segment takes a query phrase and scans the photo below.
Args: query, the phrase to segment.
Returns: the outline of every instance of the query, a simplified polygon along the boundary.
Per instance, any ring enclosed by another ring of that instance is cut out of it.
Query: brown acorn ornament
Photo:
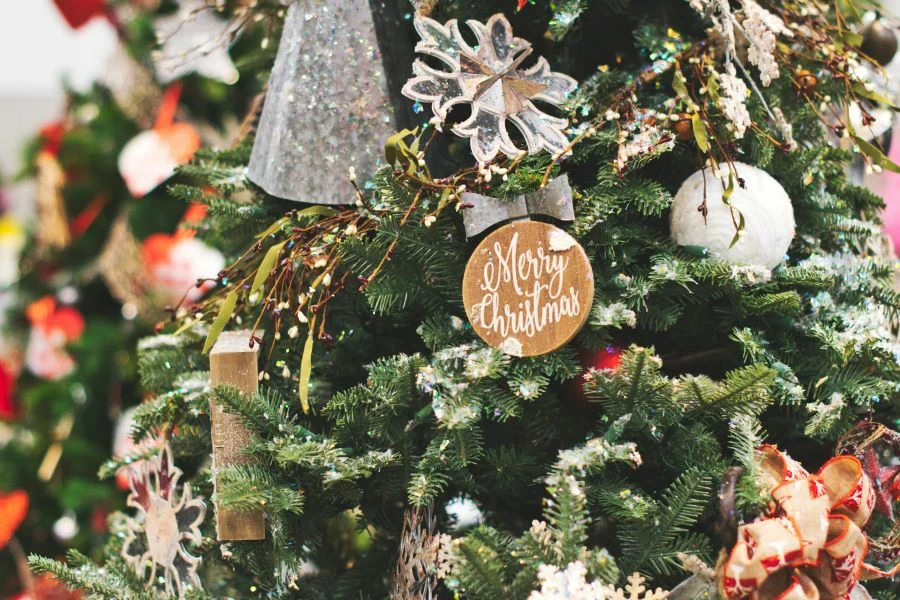
[[[694,136],[691,119],[691,115],[687,113],[680,113],[677,119],[672,124],[672,128],[678,140],[684,142],[692,140]]]
[[[799,92],[808,93],[815,91],[818,82],[815,74],[806,69],[798,69],[794,75],[794,83]]]
[[[862,31],[863,40],[860,50],[878,63],[883,66],[891,62],[895,55],[898,48],[898,41],[895,32],[879,20],[876,19],[868,24]]]

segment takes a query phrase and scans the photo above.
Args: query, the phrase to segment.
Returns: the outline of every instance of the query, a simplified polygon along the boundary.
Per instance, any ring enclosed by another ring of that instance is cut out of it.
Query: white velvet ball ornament
[[[706,247],[714,257],[736,265],[761,266],[772,269],[781,263],[795,234],[795,222],[791,201],[783,187],[764,170],[736,161],[733,166],[745,185],[741,188],[736,177],[730,204],[744,216],[745,226],[737,242],[731,246],[740,217],[723,202],[722,197],[728,183],[728,166],[723,164],[717,174],[708,168],[694,173],[683,183],[676,195],[672,207],[670,226],[672,239],[679,245],[693,245]],[[708,213],[705,224],[703,215],[698,210],[704,200],[704,186]]]

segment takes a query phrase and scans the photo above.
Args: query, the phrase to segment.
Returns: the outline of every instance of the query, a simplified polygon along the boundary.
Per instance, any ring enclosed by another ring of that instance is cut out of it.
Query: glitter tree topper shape
[[[182,471],[174,466],[171,448],[166,444],[156,456],[140,463],[137,472],[130,480],[130,493],[127,502],[128,506],[138,509],[136,518],[129,520],[121,555],[138,575],[147,579],[150,586],[157,581],[164,584],[166,593],[183,597],[187,583],[199,589],[200,583],[197,571],[202,559],[185,551],[184,542],[199,543],[203,539],[199,527],[205,516],[206,508],[202,498],[192,496],[190,485],[185,483],[179,498],[177,487]]]
[[[469,137],[473,155],[480,164],[490,161],[500,152],[512,157],[523,153],[513,142],[507,129],[507,121],[512,121],[524,138],[528,153],[533,154],[543,149],[555,154],[563,151],[569,142],[562,131],[568,122],[541,111],[532,101],[537,100],[558,107],[577,86],[577,82],[569,76],[551,71],[547,60],[540,56],[534,65],[526,69],[519,68],[532,51],[531,43],[513,36],[512,28],[503,14],[494,14],[485,25],[472,19],[466,22],[478,40],[474,48],[463,39],[456,20],[450,20],[444,25],[422,15],[416,15],[415,26],[422,39],[416,46],[416,51],[441,61],[451,70],[445,71],[433,68],[418,58],[413,65],[414,76],[407,82],[402,91],[405,96],[418,101],[431,102],[432,110],[439,119],[444,120],[450,108],[458,104],[471,103],[471,117],[451,130],[460,137]]]

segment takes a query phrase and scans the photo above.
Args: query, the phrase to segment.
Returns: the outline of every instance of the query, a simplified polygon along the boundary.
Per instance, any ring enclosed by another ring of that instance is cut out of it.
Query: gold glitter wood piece
[[[566,232],[552,225],[536,221],[516,221],[493,231],[477,247],[467,263],[463,280],[463,301],[473,329],[489,345],[513,356],[535,356],[554,351],[569,342],[584,325],[590,313],[594,291],[594,279],[590,263],[582,247]]]
[[[260,344],[256,343],[250,348],[251,331],[222,332],[210,354],[211,385],[232,385],[245,394],[255,394],[258,390],[258,359]],[[220,467],[247,463],[250,459],[241,452],[250,442],[250,434],[237,416],[224,411],[222,406],[211,400],[210,407],[212,438],[214,486],[217,471]],[[215,502],[217,540],[225,541],[261,540],[266,538],[263,510],[247,511],[225,510]],[[262,337],[262,332],[256,331],[256,337]]]
[[[140,244],[133,234],[128,223],[127,211],[117,217],[112,226],[104,248],[98,259],[98,269],[112,296],[123,304],[130,304],[134,306],[136,314],[145,320],[152,320],[163,315],[158,310],[151,314],[153,303],[151,299],[151,277],[143,258]]]
[[[63,454],[63,444],[70,436],[74,423],[74,418],[72,414],[68,414],[61,419],[55,426],[53,430],[52,437],[53,441],[47,450],[38,469],[37,474],[39,479],[44,482],[50,481],[53,477],[55,473]]]
[[[158,107],[162,100],[162,90],[155,82],[151,71],[131,57],[124,47],[120,47],[110,56],[100,77],[100,82],[109,89],[118,107],[143,130],[152,128],[156,117]]]
[[[55,156],[51,152],[42,151],[37,156],[35,164],[37,172],[37,207],[38,229],[37,237],[40,245],[54,249],[63,249],[71,242],[71,235],[62,192],[66,178],[64,172]]]

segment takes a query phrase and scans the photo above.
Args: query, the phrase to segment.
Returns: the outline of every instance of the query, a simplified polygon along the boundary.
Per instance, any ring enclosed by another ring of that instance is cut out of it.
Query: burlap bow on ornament
[[[519,196],[507,201],[471,192],[465,192],[461,194],[465,209],[462,214],[467,238],[472,238],[494,225],[501,222],[520,220],[528,220],[532,214],[541,214],[563,222],[572,222],[575,218],[573,204],[572,190],[567,175],[563,174],[549,182],[539,190]]]
[[[768,513],[757,520],[738,528],[737,542],[719,569],[719,585],[723,596],[729,599],[842,600],[847,599],[859,580],[893,575],[896,569],[886,572],[864,563],[869,541],[863,530],[871,515],[876,499],[871,480],[865,473],[859,460],[851,456],[840,456],[830,459],[816,474],[809,474],[801,465],[773,446],[762,446],[763,470],[771,485],[773,502]]]

